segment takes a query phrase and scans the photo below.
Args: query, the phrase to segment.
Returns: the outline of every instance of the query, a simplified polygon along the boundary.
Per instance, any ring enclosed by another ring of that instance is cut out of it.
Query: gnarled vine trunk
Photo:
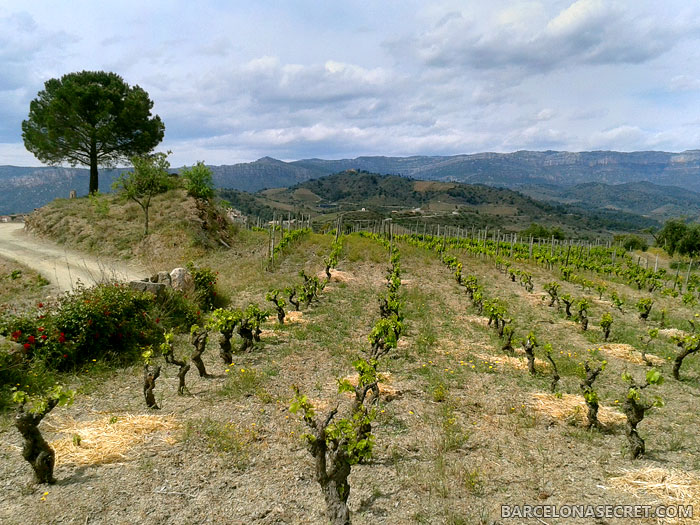
[[[580,386],[581,390],[583,391],[584,397],[587,407],[587,428],[599,428],[600,424],[598,417],[599,405],[597,396],[593,388],[593,384],[602,370],[602,366],[591,368],[588,362],[584,362],[584,366],[586,377]]]
[[[672,373],[676,380],[680,380],[679,372],[683,361],[687,356],[699,351],[700,349],[700,343],[696,346],[687,345],[679,345],[682,349],[680,353],[679,353],[674,360]]]
[[[627,428],[626,433],[630,447],[630,455],[632,459],[636,459],[645,453],[645,442],[639,435],[637,431],[637,425],[644,419],[645,411],[651,408],[652,404],[644,404],[629,396],[625,401],[623,409],[627,419]]]
[[[221,338],[219,342],[220,346],[220,350],[219,355],[226,365],[228,365],[233,362],[233,355],[232,350],[231,339],[233,335],[233,329],[229,330],[221,331]]]
[[[534,350],[535,346],[528,340],[524,345],[524,349],[527,357],[528,363],[528,370],[531,375],[536,375]]]
[[[24,458],[33,468],[35,479],[38,483],[44,483],[53,484],[57,480],[53,477],[53,473],[55,462],[55,453],[43,437],[38,428],[40,422],[58,403],[58,399],[50,399],[47,404],[45,410],[39,413],[25,412],[22,404],[15,415],[15,420],[14,424],[24,439],[22,454]]]
[[[178,374],[177,374],[179,381],[178,391],[178,395],[184,395],[186,388],[185,381],[185,377],[190,368],[190,364],[184,361],[176,360],[171,350],[171,352],[165,355],[165,359],[166,363],[173,364],[179,367]]]
[[[198,370],[200,377],[210,378],[212,376],[206,372],[206,368],[201,358],[201,356],[205,350],[207,341],[208,333],[204,330],[200,330],[191,334],[191,342],[195,348],[191,357],[192,362],[193,362]]]
[[[154,393],[155,383],[160,374],[161,367],[157,366],[151,371],[149,366],[147,363],[144,367],[144,381],[143,390],[147,408],[159,409],[155,399]]]
[[[253,347],[254,343],[254,333],[249,327],[245,326],[239,326],[238,331],[239,336],[242,338],[242,342],[239,351],[244,352]]]

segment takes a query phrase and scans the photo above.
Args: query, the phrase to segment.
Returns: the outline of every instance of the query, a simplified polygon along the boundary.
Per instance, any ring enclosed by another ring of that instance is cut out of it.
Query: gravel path
[[[19,262],[37,271],[54,285],[62,291],[71,291],[79,280],[88,286],[105,280],[131,280],[140,279],[148,274],[145,270],[134,265],[114,261],[69,250],[50,241],[33,236],[25,231],[23,223],[0,223],[0,256]]]

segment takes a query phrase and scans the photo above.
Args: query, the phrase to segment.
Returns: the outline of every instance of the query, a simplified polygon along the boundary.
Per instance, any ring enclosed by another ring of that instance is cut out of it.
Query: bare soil
[[[146,271],[134,263],[117,262],[108,257],[93,256],[67,249],[49,240],[37,237],[26,232],[22,223],[0,223],[0,256],[17,261],[41,274],[59,291],[72,291],[79,281],[88,286],[108,280],[125,280],[140,279],[148,275]]]
[[[470,305],[467,297],[437,258],[408,246],[401,246],[406,330],[398,349],[381,366],[386,394],[381,400],[374,428],[376,439],[373,461],[352,468],[349,504],[354,524],[631,523],[626,519],[593,520],[551,519],[501,519],[501,505],[696,504],[695,515],[700,517],[700,503],[692,496],[619,481],[662,470],[692,482],[700,477],[697,397],[700,386],[700,365],[692,357],[684,367],[684,382],[670,380],[668,364],[661,369],[669,379],[656,390],[667,406],[652,411],[639,427],[647,443],[647,455],[636,462],[627,458],[624,432],[617,425],[600,431],[584,429],[582,418],[543,413],[538,398],[556,407],[559,397],[549,395],[550,371],[539,359],[536,377],[510,362],[521,362],[522,348],[506,356],[494,331]],[[324,524],[324,502],[313,476],[313,463],[300,436],[305,428],[289,410],[292,385],[297,384],[322,413],[348,401],[336,392],[336,378],[352,375],[351,360],[368,345],[367,335],[378,315],[376,296],[382,291],[386,264],[355,256],[366,240],[347,240],[349,252],[338,268],[347,278],[329,283],[319,303],[304,311],[301,322],[266,325],[262,344],[228,364],[220,362],[216,340],[211,337],[203,359],[214,379],[199,378],[193,370],[186,376],[190,395],[178,397],[176,369],[166,367],[154,390],[161,411],[146,410],[141,388],[141,366],[114,371],[94,370],[73,379],[81,391],[72,407],[55,409],[41,426],[50,440],[82,441],[81,430],[141,416],[160,416],[170,423],[145,434],[132,427],[132,443],[116,460],[87,462],[59,460],[54,486],[35,486],[19,451],[20,441],[8,413],[0,421],[0,523],[11,525],[149,523]],[[532,304],[533,295],[509,280],[488,261],[461,255],[466,274],[474,273],[485,287],[487,297],[504,299],[519,338],[533,329],[541,342],[552,342],[554,359],[560,367],[562,399],[580,402],[580,379],[574,370],[603,339],[598,330],[582,332],[556,309]],[[243,258],[220,268],[235,302],[262,295],[260,289],[293,277],[300,266],[295,255],[282,261],[274,274],[265,274]],[[608,366],[596,384],[603,405],[615,415],[626,391],[620,375],[625,370],[640,378],[647,367],[610,354]],[[614,315],[613,343],[630,344],[650,327],[630,312]],[[533,272],[537,295],[542,293],[543,283],[558,277],[545,269],[519,265]],[[675,346],[662,335],[650,353],[667,362]],[[184,334],[177,340],[176,353],[183,356],[190,347]],[[245,288],[244,277],[265,276],[265,283]],[[611,283],[632,301],[638,293],[618,283]],[[592,327],[607,307],[591,307]],[[584,294],[579,288],[564,282],[562,293]],[[680,319],[689,314],[668,303],[669,312]],[[317,271],[321,262],[317,254],[305,259]],[[635,524],[661,523],[654,519],[638,519]]]

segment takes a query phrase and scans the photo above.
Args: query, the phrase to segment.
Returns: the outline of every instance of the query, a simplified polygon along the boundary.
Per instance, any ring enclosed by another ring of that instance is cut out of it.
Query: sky
[[[36,166],[41,164],[22,146],[21,123],[46,80],[81,70],[109,70],[147,91],[165,125],[165,138],[157,150],[171,150],[171,165],[230,164],[271,156],[282,160],[352,158],[363,155],[450,155],[488,151],[547,150],[681,151],[700,148],[700,2],[681,0],[476,1],[460,0],[315,0],[193,1],[7,0],[0,3],[0,164]]]

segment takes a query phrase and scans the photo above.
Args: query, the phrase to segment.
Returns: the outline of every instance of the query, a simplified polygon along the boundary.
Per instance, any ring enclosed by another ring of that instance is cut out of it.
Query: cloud
[[[22,149],[20,125],[30,102],[46,79],[85,68],[116,71],[129,83],[146,88],[167,128],[163,148],[173,150],[173,163],[192,164],[196,159],[219,164],[250,160],[267,155],[285,159],[383,154],[388,155],[447,154],[525,149],[640,149],[656,147],[678,151],[698,144],[687,108],[700,105],[700,69],[697,58],[700,5],[682,0],[624,2],[617,0],[517,0],[486,2],[455,0],[406,0],[372,4],[355,2],[316,9],[311,18],[282,2],[245,3],[205,2],[175,10],[163,0],[143,5],[133,0],[117,5],[78,0],[78,8],[9,0],[17,7],[0,9],[0,141]]]
[[[696,91],[700,90],[700,78],[690,76],[686,75],[677,75],[670,80],[669,86],[669,90],[673,92],[677,92]]]
[[[501,145],[505,150],[522,149],[565,149],[570,139],[563,131],[551,127],[538,124],[521,129],[516,130],[508,134],[503,140]]]
[[[697,38],[700,26],[695,18],[688,18],[686,13],[659,18],[659,14],[649,8],[649,2],[642,2],[641,9],[619,1],[579,0],[553,14],[547,14],[541,4],[519,2],[485,17],[478,17],[463,10],[452,12],[435,21],[425,32],[389,43],[390,48],[405,55],[407,48],[423,64],[433,67],[466,67],[476,70],[497,70],[503,68],[517,68],[541,73],[578,64],[636,64],[650,61],[673,49],[678,42],[691,38]]]
[[[590,145],[591,149],[611,149],[615,150],[628,151],[636,149],[641,145],[646,144],[647,135],[643,130],[636,126],[627,125],[623,125],[591,134]]]

